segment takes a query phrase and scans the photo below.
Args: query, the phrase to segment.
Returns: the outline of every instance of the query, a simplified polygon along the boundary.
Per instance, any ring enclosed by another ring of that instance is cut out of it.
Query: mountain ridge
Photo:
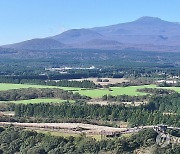
[[[173,51],[174,47],[180,52],[180,24],[177,22],[173,22],[165,21],[159,18],[155,17],[150,17],[146,16],[138,19],[134,21],[107,26],[90,28],[72,29],[68,30],[60,34],[54,36],[41,39],[34,39],[14,44],[3,46],[1,47],[8,47],[18,49],[34,49],[32,50],[41,49],[50,49],[73,48],[97,48],[108,49],[112,48],[119,49],[133,47],[139,47],[136,49],[144,49],[148,50],[148,46],[153,46],[155,51],[157,46],[157,52],[160,48],[164,50],[169,50],[171,46]]]
[[[40,39],[36,38],[38,39],[34,39],[25,41],[18,43],[7,45],[1,46],[4,48],[10,48],[21,49],[36,50],[51,49],[56,49],[60,48],[65,47],[65,44],[64,44],[60,42],[49,38]]]

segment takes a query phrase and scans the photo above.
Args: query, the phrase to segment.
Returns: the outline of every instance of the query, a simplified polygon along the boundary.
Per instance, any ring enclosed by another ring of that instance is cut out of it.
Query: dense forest
[[[22,117],[31,117],[58,118],[66,118],[64,119],[73,118],[91,119],[102,120],[108,120],[108,121],[112,120],[129,122],[131,126],[142,125],[155,125],[161,123],[167,124],[169,125],[180,126],[179,115],[163,115],[163,113],[158,111],[150,111],[140,107],[134,108],[136,107],[125,107],[122,105],[112,105],[102,106],[98,105],[76,104],[70,104],[65,103],[61,104],[26,104],[28,105],[20,104],[16,105],[15,110],[16,117],[17,116]]]
[[[13,51],[15,54],[13,58],[12,51],[10,58],[7,51],[6,55],[5,53],[0,51],[0,76],[6,78],[10,78],[16,80],[28,79],[29,80],[37,79],[46,80],[57,80],[78,78],[95,77],[112,77],[116,78],[127,77],[143,77],[164,78],[170,76],[179,76],[180,74],[179,63],[178,63],[180,55],[179,53],[168,53],[154,52],[125,50],[101,50],[87,49],[89,50],[81,49],[63,49],[59,50],[37,51]],[[65,67],[71,67],[71,70],[66,70],[66,73],[61,74],[59,71],[51,71],[46,68],[63,68]],[[32,55],[35,53],[40,55],[37,57],[29,55],[28,58],[27,55],[27,54],[32,53]],[[83,69],[82,68],[93,66],[96,68],[94,69]],[[18,57],[17,52],[21,53]],[[47,56],[40,57],[45,54]],[[24,55],[26,58],[22,58]],[[81,69],[75,69],[80,67]]]
[[[130,49],[120,51],[110,50],[60,49],[62,50],[26,51],[21,50],[15,51],[0,51],[0,83],[30,84],[54,86],[73,87],[85,88],[90,89],[100,88],[103,86],[97,85],[90,81],[67,81],[71,79],[78,79],[91,77],[102,78],[123,78],[134,79],[126,83],[112,84],[105,86],[108,88],[112,86],[125,87],[135,85],[156,84],[161,87],[174,86],[179,87],[180,83],[178,78],[180,74],[179,64],[180,54],[176,53],[147,52]],[[180,95],[172,90],[158,89],[152,89],[148,88],[138,90],[150,94],[143,96],[133,96],[121,95],[117,96],[107,95],[102,96],[102,100],[109,101],[118,101],[119,105],[92,105],[84,103],[91,98],[80,95],[74,91],[66,91],[55,88],[50,89],[46,88],[40,89],[28,88],[26,89],[17,89],[4,91],[0,91],[0,101],[9,101],[40,98],[58,98],[67,100],[67,102],[60,104],[53,103],[47,104],[43,103],[37,104],[27,104],[0,103],[0,111],[15,111],[15,117],[0,116],[0,121],[25,122],[80,122],[113,126],[118,126],[115,122],[127,122],[130,127],[149,125],[166,124],[169,126],[175,126],[180,127]],[[88,138],[83,135],[77,138],[73,137],[66,138],[62,137],[57,137],[11,127],[3,128],[0,127],[0,153],[11,154],[18,152],[30,154],[38,154],[85,153],[132,153],[142,147],[149,148],[155,147],[153,153],[160,154],[164,153],[173,154],[179,154],[179,146],[175,145],[170,145],[165,148],[161,148],[154,144],[157,133],[152,130],[144,130],[127,138],[123,137],[97,141],[93,139]],[[137,101],[145,101],[150,102],[145,105],[141,105],[137,107],[133,106],[124,106],[122,102],[135,102]],[[172,84],[165,82],[157,84],[156,80],[165,80],[167,79],[174,79],[178,82]],[[176,131],[170,131],[171,134],[178,136],[180,133]],[[75,103],[68,103],[69,100],[75,100]],[[69,66],[72,69],[62,69]],[[94,69],[89,69],[92,65]]]
[[[126,107],[122,104],[116,105],[109,105],[105,106],[97,105],[92,105],[84,103],[79,103],[71,104],[67,103],[57,104],[29,104],[25,105],[23,104],[19,104],[15,106],[15,113],[17,117],[31,117],[42,118],[67,119],[73,118],[76,119],[99,120],[110,121],[122,121],[129,122],[130,126],[150,125],[154,125],[162,123],[165,124],[177,126],[180,126],[180,108],[179,104],[180,98],[180,94],[175,93],[168,95],[155,95],[151,97],[148,104],[137,107]],[[115,96],[108,96],[104,95],[102,99],[110,100],[131,101],[136,100],[140,100],[145,98],[148,96],[141,96],[131,97],[125,95],[119,96],[113,97]]]
[[[143,89],[139,89],[136,91],[141,92],[148,93],[156,95],[170,95],[177,92],[173,91],[175,90],[163,89],[149,88],[141,88]]]
[[[147,104],[147,108],[153,110],[151,109],[155,110],[158,110],[162,112],[165,112],[171,114],[176,114],[180,115],[180,94],[178,93],[174,93],[174,94],[162,96],[153,96],[150,100],[149,104]]]
[[[8,103],[0,103],[0,112],[7,111],[14,111],[15,109],[15,103],[10,103],[6,102]]]
[[[40,133],[35,132],[12,127],[2,128],[0,126],[0,153],[11,154],[17,153],[17,152],[29,154],[51,154],[76,153],[80,154],[97,153],[117,153],[115,154],[124,153],[126,154],[135,152],[138,149],[142,147],[146,148],[150,147],[154,145],[153,152],[157,154],[165,153],[170,154],[176,154],[180,151],[179,146],[175,145],[170,145],[164,148],[161,148],[157,145],[155,145],[155,140],[157,133],[150,129],[144,130],[134,135],[129,138],[124,138],[122,137],[109,140],[105,139],[98,141],[94,139],[88,138],[83,135],[76,137],[68,137],[68,138],[52,136],[48,134],[47,135]]]
[[[22,79],[14,77],[4,77],[0,76],[0,83],[6,83],[23,84],[28,84],[43,85],[54,86],[67,87],[71,87],[88,88],[93,88],[102,87],[99,85],[97,85],[91,81],[88,80],[78,81],[61,80],[59,81],[48,80],[40,79]]]
[[[150,96],[148,95],[136,96],[122,95],[113,96],[109,94],[110,95],[104,95],[102,98],[102,100],[112,101],[113,103],[113,101],[122,102],[134,102],[141,101],[145,101],[149,100]]]
[[[75,100],[84,99],[88,99],[90,98],[86,96],[82,96],[78,93],[74,93],[70,91],[66,91],[61,89],[55,88],[51,89],[47,88],[23,88],[21,89],[15,89],[4,91],[0,91],[0,101],[8,101],[25,100],[29,99],[44,98],[60,98],[64,100]]]

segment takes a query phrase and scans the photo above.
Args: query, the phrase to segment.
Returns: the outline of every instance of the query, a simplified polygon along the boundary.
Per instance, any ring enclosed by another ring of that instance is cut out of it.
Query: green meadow
[[[68,101],[66,100],[64,100],[56,98],[39,98],[41,99],[37,98],[39,99],[33,99],[25,100],[11,101],[0,101],[0,103],[6,102],[10,102],[18,104],[25,104],[34,103],[32,104],[37,103],[62,103]],[[75,101],[71,100],[68,100],[71,104],[72,103]]]
[[[49,134],[53,136],[59,136],[67,138],[71,136],[76,137],[80,137],[81,135],[82,134],[70,133],[56,131],[52,131],[48,130],[49,131],[45,130],[35,130],[36,132],[45,134]],[[102,140],[101,135],[87,134],[86,133],[86,137],[92,138],[98,141]],[[104,139],[107,137],[103,136],[103,140]]]
[[[78,92],[82,95],[84,95],[89,96],[93,98],[102,97],[103,95],[107,95],[110,94],[114,96],[121,95],[126,95],[135,96],[144,95],[147,93],[137,92],[137,89],[146,88],[154,88],[157,86],[153,85],[145,85],[143,86],[137,86],[121,87],[112,87],[108,89],[102,89],[86,90],[81,90]]]
[[[63,87],[49,86],[39,85],[21,84],[14,84],[4,83],[0,83],[0,90],[3,91],[12,89],[27,88],[31,88],[29,87],[36,88],[59,88],[65,90],[70,90],[76,92],[77,92],[82,95],[88,96],[94,98],[103,97],[101,96],[110,94],[114,96],[119,95],[126,95],[135,96],[144,95],[147,93],[137,92],[137,89],[148,88],[158,88],[174,90],[180,93],[180,87],[156,87],[156,85],[146,85],[138,86],[120,87],[112,87],[108,89],[92,89],[88,90],[80,88],[68,87]],[[49,102],[49,101],[56,102],[61,100],[53,99],[44,99],[44,101]],[[34,103],[41,101],[39,99],[37,100],[33,100],[35,101]]]
[[[81,90],[81,88],[76,88],[72,87],[74,88],[68,87],[61,87],[53,86],[39,85],[24,84],[18,84],[4,83],[0,83],[0,91],[4,91],[12,89],[28,88],[59,88],[65,90]]]

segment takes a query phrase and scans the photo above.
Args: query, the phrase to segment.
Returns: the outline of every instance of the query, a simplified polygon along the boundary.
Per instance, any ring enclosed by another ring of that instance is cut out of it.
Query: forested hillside
[[[75,153],[81,154],[96,153],[124,153],[126,154],[135,152],[138,149],[142,147],[147,147],[145,148],[151,147],[151,150],[157,154],[165,153],[172,154],[178,154],[179,150],[180,150],[178,146],[174,145],[172,149],[172,145],[165,148],[160,148],[155,145],[155,140],[157,133],[152,130],[145,130],[138,133],[129,138],[117,138],[110,140],[106,140],[96,141],[93,139],[87,138],[83,135],[76,138],[72,137],[67,138],[61,137],[56,137],[35,132],[11,127],[7,128],[0,128],[0,153],[4,153],[11,154],[19,152],[21,153],[34,154],[52,154]]]
[[[90,105],[82,104],[84,105],[76,104],[62,104],[58,105],[46,104],[30,104],[26,105],[20,104],[16,106],[15,111],[16,116],[23,117],[35,117],[52,118],[56,119],[60,118],[67,119],[71,118],[95,120],[116,121],[122,121],[129,122],[131,126],[150,125],[155,125],[161,123],[162,123],[175,126],[180,126],[180,124],[179,120],[180,116],[178,115],[163,115],[163,113],[156,110],[155,111],[147,110],[146,107],[134,108],[127,108],[123,106],[118,105],[99,106],[101,105]]]
[[[52,89],[44,88],[40,89],[34,88],[24,88],[20,89],[17,89],[5,91],[0,91],[0,101],[9,101],[24,100],[28,99],[45,98],[60,98],[66,100],[74,100],[83,99],[87,99],[89,98],[85,96],[81,96],[81,95],[77,93],[73,94],[73,92],[66,91],[59,89],[56,88]]]

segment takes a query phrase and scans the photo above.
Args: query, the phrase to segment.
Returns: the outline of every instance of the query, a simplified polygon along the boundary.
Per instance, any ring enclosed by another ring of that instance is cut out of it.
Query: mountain
[[[104,35],[164,35],[173,35],[177,34],[175,33],[177,30],[179,35],[180,33],[179,29],[178,31],[179,25],[179,24],[162,20],[160,18],[148,17],[142,17],[132,22],[125,23],[114,25],[103,27],[92,28],[92,30]]]
[[[66,44],[83,44],[83,46],[87,43],[92,40],[108,40],[120,42],[126,44],[133,44],[131,45],[140,44],[145,44],[150,45],[148,44],[157,45],[176,46],[180,46],[180,24],[178,23],[165,21],[160,19],[161,18],[149,17],[143,17],[131,22],[114,25],[103,27],[99,27],[87,29],[75,29],[66,31],[59,35],[53,37],[51,38]]]
[[[180,25],[177,23],[170,22],[159,19],[161,18],[147,17],[142,17],[135,21],[127,23],[120,24],[104,27],[92,28],[91,30],[95,31],[99,33],[107,38],[125,43],[138,44],[147,44],[160,45],[179,46],[180,44]]]
[[[54,36],[55,37],[50,37],[53,39],[59,41],[63,43],[70,44],[76,44],[83,43],[90,40],[97,39],[103,39],[103,36],[97,32],[87,29],[73,29],[62,33],[62,34]]]
[[[57,49],[65,47],[65,44],[62,43],[55,40],[48,38],[44,38],[46,39],[34,39],[18,43],[9,45],[2,46],[5,48],[23,49],[32,50],[37,50],[52,49]]]
[[[120,48],[120,46],[124,45],[123,44],[117,41],[111,40],[96,39],[92,39],[94,40],[91,40],[79,45],[79,47],[85,48],[89,48],[100,49],[104,48],[108,49],[107,48],[109,49]]]
[[[165,21],[159,18],[151,17],[143,17],[131,22],[123,23],[109,26],[84,29],[72,29],[64,32],[58,35],[50,37],[43,39],[35,39],[15,44],[4,46],[3,47],[13,48],[18,49],[51,49],[72,48],[87,48],[110,49],[119,49],[119,50],[127,48],[134,48],[140,50],[166,51],[180,51],[180,24],[177,22],[171,22]]]

